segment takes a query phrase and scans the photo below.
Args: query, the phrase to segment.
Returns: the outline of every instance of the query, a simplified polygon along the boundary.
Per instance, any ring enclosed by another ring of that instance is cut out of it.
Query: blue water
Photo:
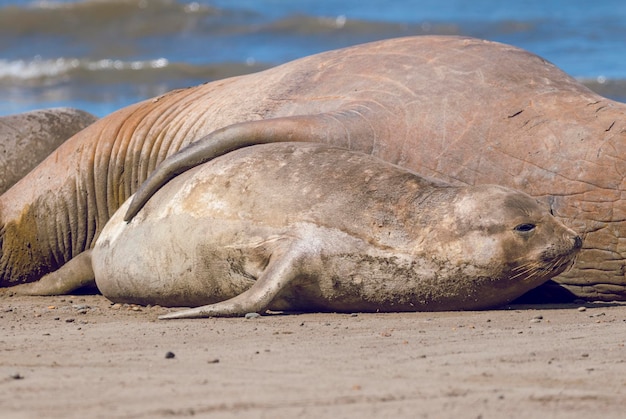
[[[580,0],[559,1],[433,0],[417,1],[331,0],[223,0],[190,2],[169,0],[65,1],[0,1],[0,115],[53,106],[74,106],[102,116],[129,104],[177,88],[262,69],[317,52],[390,37],[425,34],[449,34],[473,36],[511,44],[538,54],[604,95],[626,102],[626,0],[612,0],[592,2]]]

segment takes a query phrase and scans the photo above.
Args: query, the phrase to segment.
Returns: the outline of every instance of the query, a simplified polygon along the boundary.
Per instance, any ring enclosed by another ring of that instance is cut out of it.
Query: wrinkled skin
[[[528,195],[496,185],[454,187],[429,181],[411,172],[362,153],[316,144],[281,143],[251,147],[229,153],[181,175],[161,189],[129,224],[122,219],[128,205],[123,205],[104,228],[90,256],[98,289],[112,301],[169,306],[207,306],[168,317],[236,316],[270,309],[292,311],[423,311],[481,309],[505,304],[570,266],[583,241],[550,214],[547,208]]]
[[[97,120],[95,116],[83,111],[71,108],[49,108],[0,117],[0,174],[0,193],[4,192],[29,172],[67,139]]]
[[[497,183],[520,189],[547,202],[558,219],[583,234],[586,242],[573,269],[555,279],[561,287],[583,299],[626,300],[625,260],[625,210],[622,204],[626,105],[598,96],[547,62],[527,52],[501,44],[472,39],[433,36],[387,40],[312,56],[255,74],[219,81],[172,93],[123,109],[97,122],[68,141],[44,163],[0,197],[0,217],[3,227],[0,287],[39,279],[91,247],[109,217],[166,156],[199,139],[216,144],[209,156],[258,142],[293,141],[325,142],[363,151],[429,176],[453,182],[470,184]],[[156,184],[202,161],[203,157],[176,156],[171,173],[157,176]]]

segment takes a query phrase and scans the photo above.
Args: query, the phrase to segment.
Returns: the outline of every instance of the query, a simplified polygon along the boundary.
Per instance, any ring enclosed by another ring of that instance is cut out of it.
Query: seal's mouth
[[[542,262],[543,266],[539,268],[541,270],[545,272],[554,272],[553,277],[568,270],[573,266],[581,248],[583,242],[581,236],[574,236],[572,246],[566,253],[560,253],[555,254],[555,249],[551,249],[544,252],[540,258]]]

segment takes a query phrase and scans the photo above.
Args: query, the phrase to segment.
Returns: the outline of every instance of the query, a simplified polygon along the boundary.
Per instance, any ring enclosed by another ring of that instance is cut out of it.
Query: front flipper
[[[245,122],[231,125],[213,132],[192,143],[165,159],[139,188],[134,195],[123,220],[130,221],[157,190],[176,176],[192,168],[232,151],[245,147],[260,144],[284,142],[316,142],[327,143],[367,152],[371,150],[372,142],[375,137],[366,115],[369,108],[363,105],[362,109],[314,115],[287,117]]]
[[[95,285],[95,278],[91,263],[91,250],[87,250],[73,258],[57,270],[44,276],[40,279],[34,282],[14,286],[6,289],[7,292],[16,295],[49,296],[66,294],[88,285]]]
[[[293,279],[297,278],[300,274],[302,267],[308,265],[306,253],[301,246],[294,246],[288,252],[279,255],[273,254],[269,264],[266,269],[259,278],[249,289],[233,298],[217,303],[171,313],[159,316],[159,319],[178,319],[243,316],[247,313],[265,311],[280,292],[289,286]]]

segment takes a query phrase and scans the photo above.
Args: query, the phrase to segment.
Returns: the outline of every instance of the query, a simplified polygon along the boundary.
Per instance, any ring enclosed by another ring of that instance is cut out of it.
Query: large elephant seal
[[[427,36],[386,40],[319,54],[254,74],[219,81],[172,93],[128,107],[101,119],[66,142],[41,165],[0,197],[0,218],[2,241],[0,264],[0,286],[33,281],[62,267],[92,246],[111,215],[133,193],[162,160],[193,141],[211,145],[208,156],[260,142],[307,141],[333,144],[365,152],[432,177],[461,184],[497,183],[520,189],[547,202],[557,217],[586,236],[585,247],[571,270],[555,279],[578,297],[593,299],[626,299],[626,219],[623,209],[626,133],[626,105],[598,96],[549,63],[525,51],[497,43],[458,37]],[[199,161],[182,154],[168,161],[166,178],[206,158],[200,153]],[[157,188],[164,175],[160,172],[156,182]]]
[[[324,145],[284,143],[252,147],[233,152],[183,174],[160,190],[129,224],[122,219],[128,205],[124,205],[105,226],[91,254],[98,289],[112,301],[169,306],[203,306],[163,318],[184,317],[234,316],[269,309],[294,311],[424,311],[478,309],[502,305],[569,267],[581,245],[581,239],[528,195],[498,186],[453,187],[428,181],[414,173],[371,156]]]
[[[61,144],[75,134],[97,120],[95,116],[87,112],[72,108],[49,108],[0,117],[0,193],[4,192],[36,166]]]

